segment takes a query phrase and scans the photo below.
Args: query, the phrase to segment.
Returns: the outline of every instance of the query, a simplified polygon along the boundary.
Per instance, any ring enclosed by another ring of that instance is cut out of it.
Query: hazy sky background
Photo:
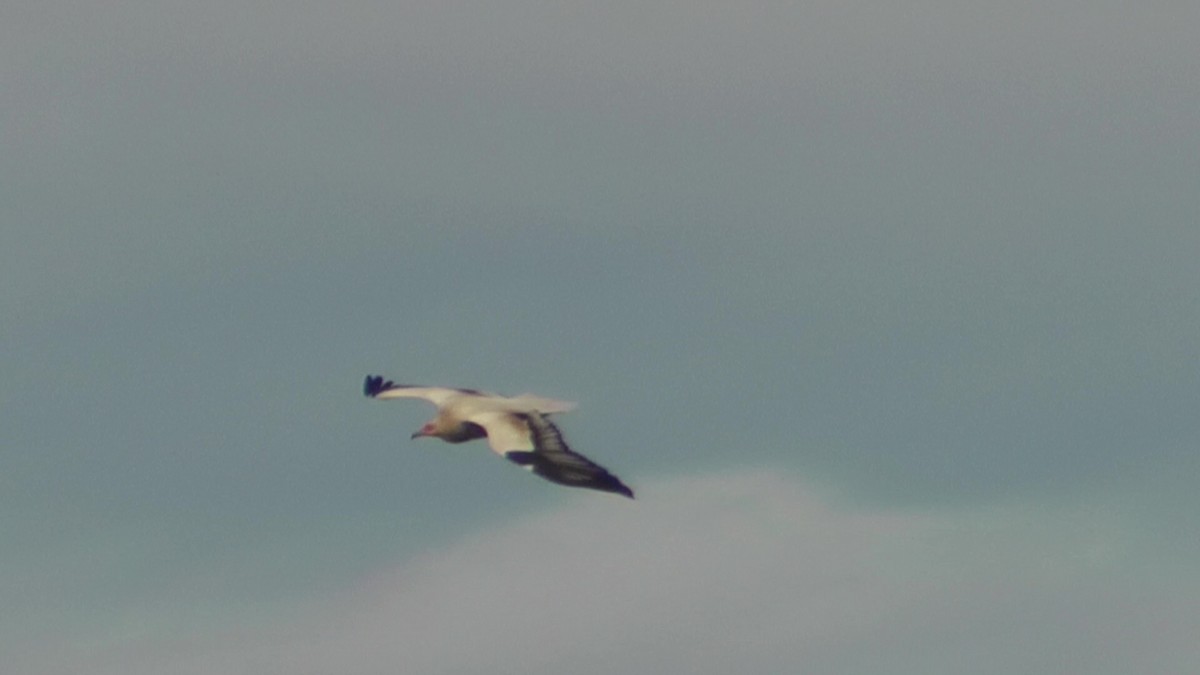
[[[1192,673],[1200,671],[1200,495],[1200,181],[1200,11],[1194,2],[651,2],[50,2],[0,9],[0,341],[0,654],[22,674],[460,673]],[[581,402],[561,423],[574,447],[611,469],[639,493],[636,502],[537,481],[475,445],[453,447],[407,440],[432,410],[419,402],[369,402],[360,395],[368,371],[403,381],[536,393]]]

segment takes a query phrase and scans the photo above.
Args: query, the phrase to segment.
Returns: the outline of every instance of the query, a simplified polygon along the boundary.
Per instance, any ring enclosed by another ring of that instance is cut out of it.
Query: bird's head
[[[411,439],[416,439],[424,437],[431,437],[437,435],[437,430],[434,422],[427,422],[419,429],[411,435]]]

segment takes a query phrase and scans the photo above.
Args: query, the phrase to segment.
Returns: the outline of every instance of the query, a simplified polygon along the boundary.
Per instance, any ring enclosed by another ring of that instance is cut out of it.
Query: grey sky
[[[775,547],[712,487],[727,479],[748,496],[762,483],[794,496],[754,506],[788,523],[818,509],[836,529],[854,517],[947,519],[963,532],[1019,510],[1002,528],[1015,557],[1012,588],[1046,588],[1049,605],[1015,591],[1009,608],[961,622],[947,661],[912,659],[910,672],[963,672],[955,654],[993,653],[1004,672],[1059,672],[1050,661],[993,646],[1021,642],[1010,617],[1044,610],[1047,633],[1111,606],[1195,626],[1197,605],[1159,605],[1200,595],[1194,528],[1200,374],[1200,125],[1200,80],[1193,43],[1198,10],[1189,3],[1046,2],[972,8],[949,2],[863,3],[369,3],[44,3],[5,10],[0,29],[0,402],[4,468],[0,473],[1,648],[19,647],[31,674],[59,672],[79,653],[107,654],[114,672],[153,672],[163,653],[191,652],[193,672],[256,672],[276,630],[307,636],[337,611],[364,623],[363,585],[456,561],[488,531],[537,538],[551,569],[598,573],[627,559],[630,596],[687,556],[653,549],[655,530],[623,523],[675,523],[680,502],[735,523],[764,588],[795,584],[797,603],[813,588],[801,548]],[[380,405],[358,395],[367,371],[411,381],[541,393],[582,403],[562,424],[573,445],[623,477],[642,497],[631,505],[538,483],[479,448],[410,444],[406,437],[430,412],[417,403]],[[1077,621],[1079,650],[1104,647],[1092,672],[1194,672],[1200,658],[1191,643],[1165,635],[1100,645],[1113,628]],[[773,673],[781,663],[823,672],[871,672],[871,654],[796,649],[784,635],[820,632],[800,610],[775,607],[755,587],[745,595],[781,633],[753,668]],[[877,584],[899,593],[927,587],[882,556],[830,603],[862,609],[859,638],[885,663],[896,628],[863,601]],[[629,668],[688,673],[713,623],[680,631],[674,651],[640,653],[600,616],[586,654],[643,653]],[[1031,562],[1049,547],[1068,558],[1094,548],[1088,541],[1055,542],[1072,512],[1122,545],[1119,555],[1045,579]],[[918,531],[897,555],[936,566],[943,541],[905,525],[854,531],[867,548]],[[574,524],[618,529],[610,541],[630,556],[590,560],[553,543]],[[588,607],[535,594],[521,611],[583,622]],[[947,569],[972,588],[986,587],[996,570],[966,552]],[[480,672],[475,653],[438,661],[437,640],[422,657],[426,672]],[[379,626],[413,620],[387,603],[416,600],[381,581]],[[360,644],[363,674],[384,667],[392,648]],[[458,582],[447,573],[418,599],[432,605]],[[715,571],[686,594],[723,597]],[[930,589],[907,607],[937,605],[944,591]],[[214,626],[240,626],[246,634],[227,644]],[[447,627],[464,605],[446,597]],[[1107,582],[1146,592],[1101,593]]]

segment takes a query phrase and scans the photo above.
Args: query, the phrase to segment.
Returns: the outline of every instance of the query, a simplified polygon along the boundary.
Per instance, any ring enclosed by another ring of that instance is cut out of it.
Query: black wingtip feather
[[[630,499],[635,499],[633,491],[614,476],[609,474],[612,480],[610,484],[604,487],[597,488],[602,490],[622,495]]]
[[[567,483],[573,487],[580,487],[605,492],[622,495],[630,499],[634,499],[634,494],[632,490],[624,484],[613,474],[605,472],[593,477],[589,480],[577,482]],[[552,477],[551,481],[559,482]]]
[[[363,390],[365,396],[373,398],[379,394],[395,387],[394,382],[390,380],[386,380],[381,376],[375,376],[369,375],[365,378]]]
[[[589,481],[580,484],[579,487],[584,487],[596,490],[622,495],[630,499],[634,499],[634,493],[629,487],[622,483],[618,477],[610,473],[605,470],[601,469],[601,473],[595,476]]]

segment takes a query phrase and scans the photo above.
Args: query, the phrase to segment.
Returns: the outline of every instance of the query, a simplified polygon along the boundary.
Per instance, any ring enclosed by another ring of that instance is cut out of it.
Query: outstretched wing
[[[550,481],[572,487],[582,487],[620,494],[633,499],[634,492],[603,467],[570,449],[565,442],[559,429],[543,415],[535,411],[511,416],[513,420],[511,427],[523,426],[525,430],[525,446],[531,446],[531,450],[516,448],[502,452],[506,457],[516,463],[531,469],[534,473]]]
[[[496,453],[550,481],[567,486],[594,489],[634,497],[633,491],[603,467],[570,449],[566,444],[559,429],[545,415],[571,410],[575,404],[526,394],[511,399],[476,390],[444,387],[431,387],[397,384],[380,376],[368,375],[364,382],[364,395],[378,399],[405,398],[420,398],[431,402],[461,423],[472,425],[486,436],[490,447]]]
[[[418,398],[426,400],[440,407],[448,400],[456,396],[468,395],[473,396],[485,396],[483,392],[471,389],[444,387],[431,387],[415,385],[397,384],[380,376],[367,375],[364,382],[364,395],[371,398],[382,399],[407,398]]]

